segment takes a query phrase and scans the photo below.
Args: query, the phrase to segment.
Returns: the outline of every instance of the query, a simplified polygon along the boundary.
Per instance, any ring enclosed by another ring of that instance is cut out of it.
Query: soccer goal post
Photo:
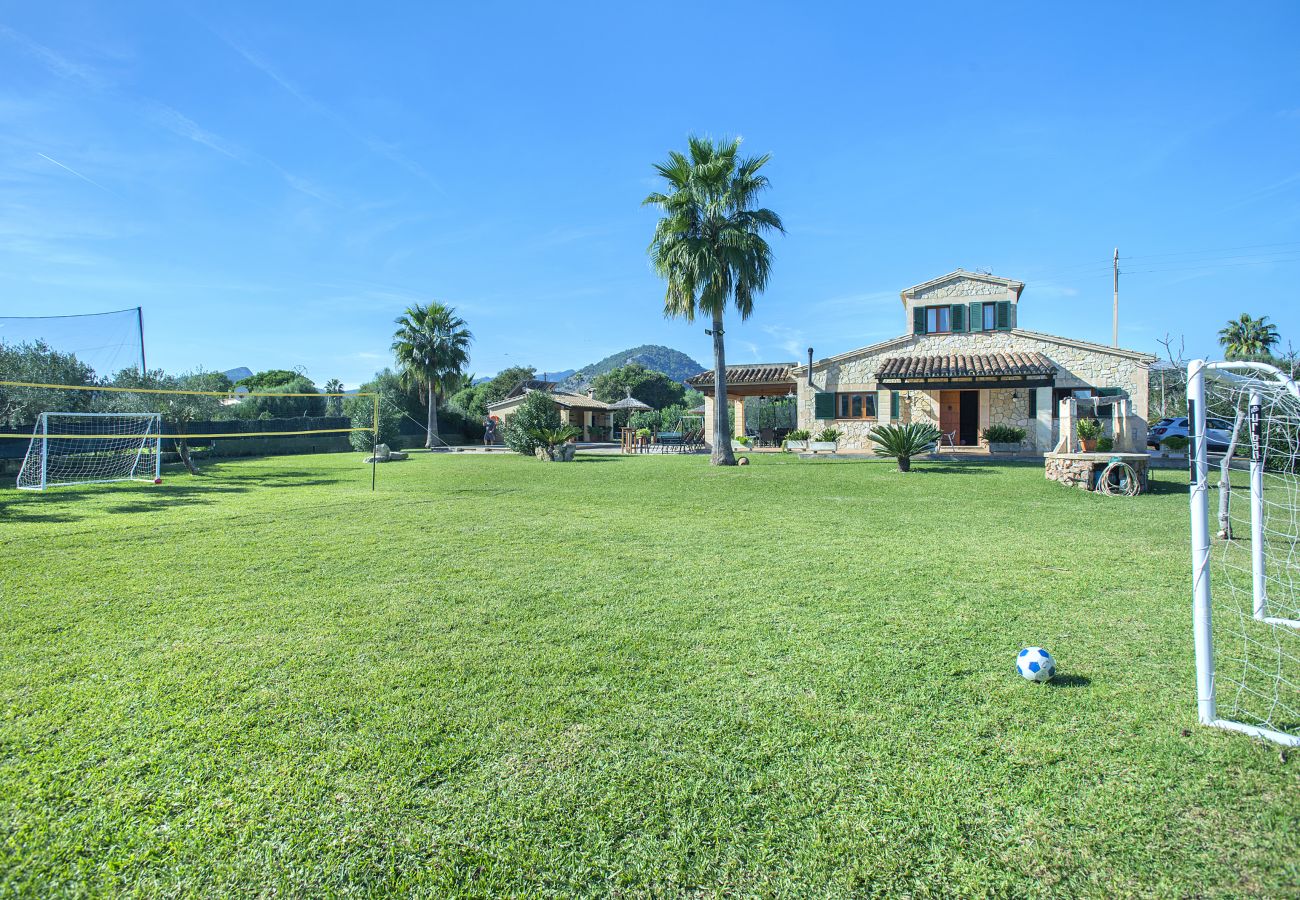
[[[44,490],[49,487],[133,480],[156,482],[161,478],[161,453],[162,425],[160,413],[43,412],[38,417],[27,452],[17,477],[17,488],[29,490]]]
[[[1300,746],[1300,543],[1300,390],[1288,374],[1268,364],[1242,361],[1212,362],[1193,360],[1188,367],[1188,404],[1194,636],[1199,722],[1240,732],[1290,746]]]

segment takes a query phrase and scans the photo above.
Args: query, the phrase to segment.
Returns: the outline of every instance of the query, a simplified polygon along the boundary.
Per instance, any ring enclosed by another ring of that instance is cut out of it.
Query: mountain
[[[637,363],[651,370],[658,371],[679,382],[707,368],[682,352],[662,345],[643,345],[612,354],[600,361],[576,370],[562,378],[556,377],[564,373],[552,373],[547,377],[561,381],[564,388],[574,390],[581,388],[597,376],[630,363]]]
[[[254,374],[251,369],[244,367],[238,367],[225,371],[223,374],[233,382],[236,382],[242,379],[250,377]]]

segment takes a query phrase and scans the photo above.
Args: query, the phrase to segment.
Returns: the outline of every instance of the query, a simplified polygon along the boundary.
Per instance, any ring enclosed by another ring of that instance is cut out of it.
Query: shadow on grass
[[[1188,492],[1188,486],[1186,482],[1181,483],[1159,480],[1152,480],[1148,479],[1148,495],[1164,495],[1181,494],[1186,495]]]
[[[1057,688],[1067,688],[1086,687],[1091,685],[1091,679],[1086,676],[1066,674],[1064,675],[1059,675],[1046,682],[1049,686]]]
[[[66,513],[27,512],[26,505],[14,506],[0,506],[0,523],[45,524],[60,524],[78,521],[85,517]]]
[[[995,474],[997,467],[979,463],[957,463],[953,464],[939,463],[926,463],[920,466],[914,462],[912,471],[905,474],[946,474],[979,475]]]

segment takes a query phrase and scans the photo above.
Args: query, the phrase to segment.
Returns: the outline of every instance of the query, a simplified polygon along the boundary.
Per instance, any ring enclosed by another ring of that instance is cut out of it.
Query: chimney
[[[586,392],[587,397],[590,399],[594,399],[594,388],[589,387]]]

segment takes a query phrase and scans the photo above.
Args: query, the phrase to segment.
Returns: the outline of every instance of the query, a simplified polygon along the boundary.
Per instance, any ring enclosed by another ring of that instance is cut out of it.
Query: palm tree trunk
[[[711,465],[735,465],[728,414],[728,404],[726,392],[725,359],[722,310],[718,309],[713,314],[714,394],[714,438],[711,459]]]
[[[436,408],[437,398],[434,381],[431,379],[428,384],[427,393],[428,404],[426,448],[430,450],[435,449],[435,443],[438,425]]]

